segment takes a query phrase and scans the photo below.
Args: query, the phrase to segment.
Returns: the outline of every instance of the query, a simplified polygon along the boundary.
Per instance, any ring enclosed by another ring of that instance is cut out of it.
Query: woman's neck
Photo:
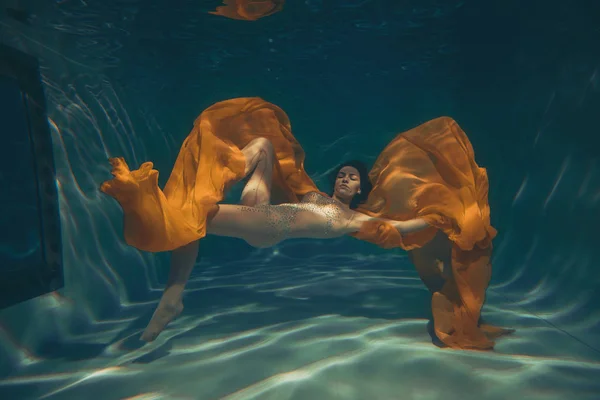
[[[330,197],[333,199],[340,203],[341,203],[342,206],[349,209],[350,207],[350,201],[345,201],[347,200],[338,197],[334,194]]]

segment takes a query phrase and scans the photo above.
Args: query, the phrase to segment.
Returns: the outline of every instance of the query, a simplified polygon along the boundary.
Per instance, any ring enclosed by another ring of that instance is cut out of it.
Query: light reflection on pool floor
[[[491,288],[484,315],[489,322],[518,329],[514,335],[500,340],[495,352],[454,351],[435,347],[428,333],[429,296],[406,258],[400,254],[382,257],[320,255],[311,259],[298,260],[286,257],[285,252],[269,257],[259,251],[256,256],[228,265],[199,265],[186,293],[184,313],[153,343],[145,346],[137,340],[155,305],[151,303],[143,306],[146,311],[132,319],[130,315],[114,321],[110,329],[76,338],[74,347],[55,350],[54,357],[29,365],[0,382],[0,397],[4,399],[261,399],[292,400],[365,399],[599,399],[600,356],[581,343],[536,317],[525,313],[508,300],[506,289],[501,295]],[[82,356],[89,347],[102,349],[89,357]]]

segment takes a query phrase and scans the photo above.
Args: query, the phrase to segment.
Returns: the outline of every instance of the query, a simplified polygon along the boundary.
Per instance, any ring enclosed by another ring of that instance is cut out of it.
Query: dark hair
[[[336,168],[332,172],[329,176],[329,181],[331,185],[332,196],[335,187],[335,183],[339,172],[343,167],[349,166],[355,168],[359,172],[360,180],[360,189],[361,193],[355,195],[350,204],[350,208],[354,209],[360,204],[366,201],[373,187],[368,175],[369,171],[366,165],[362,162],[358,160],[351,160],[342,163]]]

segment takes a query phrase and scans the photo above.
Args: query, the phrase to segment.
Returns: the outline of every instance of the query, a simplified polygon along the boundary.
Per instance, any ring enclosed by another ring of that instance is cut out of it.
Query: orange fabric
[[[309,192],[318,190],[304,170],[304,150],[292,135],[288,117],[280,108],[259,98],[240,98],[217,103],[205,110],[197,119],[191,132],[183,143],[171,174],[162,192],[158,185],[158,171],[154,170],[151,162],[143,163],[139,170],[130,171],[123,158],[111,158],[113,179],[102,184],[101,191],[115,198],[124,210],[124,236],[127,243],[141,250],[152,252],[170,251],[203,237],[206,233],[206,215],[215,204],[221,201],[231,185],[243,178],[246,163],[241,151],[253,138],[266,137],[273,143],[278,161],[275,165],[273,180],[273,202],[298,202],[298,198]]]
[[[491,241],[497,232],[490,225],[487,197],[488,185],[486,172],[475,163],[473,150],[467,136],[451,118],[438,118],[399,135],[383,150],[370,173],[374,188],[366,203],[357,210],[370,215],[397,220],[424,218],[433,226],[427,230],[402,236],[390,224],[380,222],[365,223],[356,237],[388,248],[399,247],[409,250],[425,246],[440,228],[453,241],[452,266],[455,277],[433,296],[432,306],[436,333],[447,346],[459,348],[490,348],[493,344],[478,325],[479,318],[490,276]],[[163,191],[157,185],[158,172],[152,169],[152,163],[144,163],[139,170],[130,171],[123,158],[112,159],[114,179],[102,184],[101,190],[115,198],[123,207],[125,239],[127,243],[141,250],[155,252],[173,250],[206,235],[206,217],[223,198],[229,187],[243,177],[245,166],[242,150],[253,138],[266,137],[273,143],[277,160],[273,177],[273,202],[298,202],[305,193],[319,190],[303,168],[305,152],[292,134],[289,118],[280,108],[259,98],[238,98],[217,103],[205,110],[195,122],[192,131],[183,144],[170,177]],[[415,265],[418,270],[425,267],[415,257]]]
[[[215,11],[209,12],[211,14],[218,15],[233,19],[242,20],[254,21],[273,14],[282,10],[285,0],[223,0],[223,6],[217,7]]]
[[[381,152],[370,173],[370,178],[374,186],[367,202],[357,210],[373,216],[397,220],[423,218],[434,227],[419,232],[396,237],[397,246],[409,250],[424,246],[436,234],[436,228],[443,231],[453,243],[452,256],[453,279],[446,282],[442,289],[433,296],[432,309],[436,334],[440,340],[450,347],[458,348],[489,349],[494,345],[478,324],[481,310],[491,275],[491,262],[492,240],[496,235],[496,230],[490,225],[490,210],[488,202],[488,180],[486,170],[476,165],[473,147],[464,132],[452,118],[443,117],[432,120],[399,135]],[[390,234],[384,238],[364,228],[355,237],[389,248],[393,246]],[[413,260],[417,269],[426,268],[419,258]]]
[[[372,242],[383,248],[388,249],[399,247],[405,248],[402,237],[397,229],[388,223],[374,220],[365,222],[361,226],[360,231],[353,235],[358,239]]]

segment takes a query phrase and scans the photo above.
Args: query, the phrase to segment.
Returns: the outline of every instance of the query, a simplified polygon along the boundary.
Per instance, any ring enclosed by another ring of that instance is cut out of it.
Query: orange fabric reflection
[[[466,135],[451,118],[438,118],[399,135],[382,151],[370,173],[374,188],[366,203],[358,210],[370,215],[399,220],[406,220],[419,217],[427,220],[433,228],[400,237],[396,229],[386,223],[366,223],[356,237],[386,248],[400,247],[409,251],[426,245],[440,229],[453,241],[452,260],[453,279],[448,280],[442,289],[433,294],[432,305],[436,335],[451,348],[490,349],[494,343],[488,338],[503,332],[498,328],[478,325],[479,319],[491,273],[490,257],[495,230],[490,224],[490,211],[487,199],[488,183],[486,171],[475,164],[473,149]],[[163,191],[158,187],[158,173],[150,162],[144,163],[138,170],[130,171],[123,158],[112,159],[114,179],[103,183],[100,190],[118,200],[124,212],[124,235],[127,243],[141,250],[156,252],[172,250],[206,236],[206,218],[223,198],[229,187],[244,176],[245,161],[240,149],[259,136],[268,138],[274,146],[277,160],[273,178],[272,203],[296,202],[309,192],[319,190],[304,170],[305,153],[291,132],[290,122],[285,112],[278,107],[259,98],[238,98],[217,103],[205,110],[197,119],[191,132],[183,144],[170,177]],[[416,252],[413,261],[422,277],[427,267]]]
[[[223,0],[223,6],[217,7],[215,11],[209,12],[211,14],[218,15],[233,19],[242,20],[254,21],[273,14],[282,10],[285,0]]]

